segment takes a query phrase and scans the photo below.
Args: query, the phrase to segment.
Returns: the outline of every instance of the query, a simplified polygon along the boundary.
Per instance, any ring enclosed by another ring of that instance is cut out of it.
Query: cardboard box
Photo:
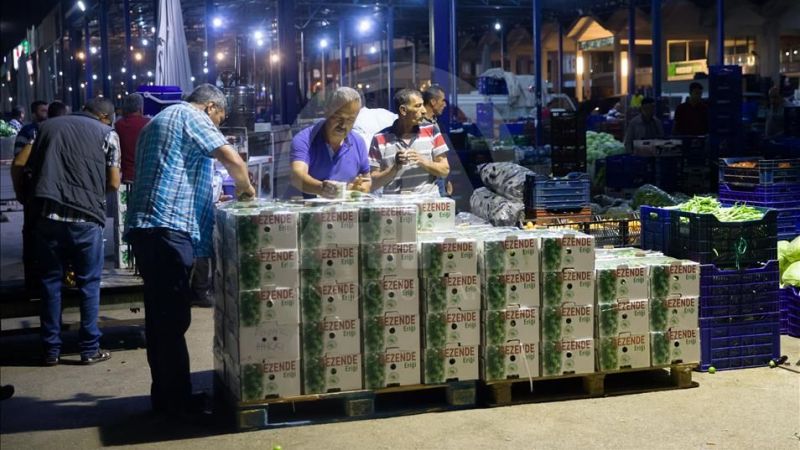
[[[359,215],[360,219],[360,244],[401,243],[411,243],[416,242],[417,228],[417,209],[416,205],[384,203],[376,203],[365,205],[360,207]]]
[[[291,360],[300,359],[300,324],[280,324],[276,322],[266,322],[254,327],[235,327],[230,321],[226,329],[225,346],[226,353],[232,358],[233,363],[241,365],[261,361]]]
[[[345,354],[325,354],[318,357],[303,359],[303,393],[307,395],[322,393],[355,390],[363,388],[362,366],[362,355],[358,353],[349,353]]]
[[[650,308],[651,332],[664,331],[668,329],[690,329],[697,328],[699,323],[699,299],[696,297],[688,297],[672,296],[664,299],[654,298],[649,300]]]
[[[402,314],[420,314],[420,292],[419,279],[415,277],[411,278],[400,278],[389,276],[375,280],[362,280],[362,287],[361,312],[363,317],[380,315],[387,311],[392,311]]]
[[[397,243],[386,242],[375,244],[361,245],[361,279],[378,279],[385,276],[393,276],[401,278],[417,278],[419,268],[417,242],[409,242]]]
[[[359,281],[359,246],[355,245],[344,246],[330,245],[329,246],[310,249],[306,248],[302,250],[300,275],[304,283],[324,283],[354,281]]]
[[[536,378],[540,377],[539,356],[539,342],[528,342],[510,341],[502,345],[484,346],[482,350],[481,367],[481,380],[490,381],[523,378]]]
[[[621,300],[611,303],[606,303],[597,305],[597,320],[598,336],[603,337],[617,336],[622,333],[639,334],[644,334],[650,332],[650,320],[649,301],[645,299],[638,300]]]
[[[270,398],[299,396],[301,392],[301,364],[299,360],[267,361],[245,364],[239,367],[233,366],[232,376],[236,378],[236,382],[231,384],[237,389],[233,392],[238,401],[256,401]]]
[[[701,276],[700,265],[695,262],[665,257],[662,258],[653,257],[644,259],[650,266],[650,298],[665,298],[669,296],[699,297],[700,293],[700,280]]]
[[[655,332],[651,333],[652,366],[658,366],[681,363],[696,363],[700,361],[701,349],[701,343],[700,330],[696,328],[690,329],[679,329],[675,328],[660,332]]]
[[[570,302],[565,302],[558,306],[547,306],[542,308],[542,341],[555,341],[560,339],[573,338],[585,338],[594,336],[594,306],[577,304]]]
[[[595,262],[595,241],[593,236],[581,233],[545,231],[547,232],[529,232],[540,237],[541,241],[541,272],[556,272],[568,268],[580,271],[593,271]]]
[[[300,211],[299,216],[300,225],[299,229],[300,247],[303,249],[324,247],[329,245],[348,246],[357,246],[359,242],[359,215],[357,207],[342,205],[307,208]]]
[[[564,339],[556,342],[551,341],[542,343],[542,376],[557,376],[561,375],[591,373],[595,372],[595,362],[594,339],[590,338],[583,338],[579,339]]]
[[[466,345],[450,344],[440,348],[425,348],[423,359],[423,378],[425,384],[436,384],[451,381],[463,381],[479,379],[479,369],[480,361],[478,345]]]
[[[463,310],[455,308],[451,308],[443,312],[431,313],[427,313],[424,332],[424,348],[442,348],[447,345],[479,345],[481,340],[480,325],[480,312],[477,310]]]
[[[417,201],[418,211],[418,231],[452,231],[455,227],[456,207],[455,200],[445,197],[425,197]]]
[[[298,264],[298,251],[294,249],[262,249],[256,252],[240,255],[239,259],[227,261],[225,265],[225,283],[229,293],[234,293],[239,291],[254,290],[271,285],[278,284],[295,287],[299,285]]]
[[[464,275],[478,275],[477,250],[477,241],[473,238],[467,238],[454,235],[450,237],[444,237],[438,236],[428,237],[420,243],[420,264],[421,278],[437,278],[453,273],[458,273]]]
[[[402,314],[395,312],[386,312],[382,315],[363,318],[363,337],[365,353],[380,353],[389,348],[412,349],[420,347],[421,327],[419,314]]]
[[[651,355],[650,346],[650,338],[649,333],[638,334],[626,333],[621,333],[616,336],[610,336],[604,337],[598,340],[598,352],[599,370],[603,371],[624,369],[649,367]]]
[[[304,323],[320,321],[325,316],[344,318],[358,318],[360,301],[359,284],[355,281],[344,281],[342,282],[323,282],[319,284],[304,284],[300,290],[302,302],[302,322]]]
[[[391,348],[379,353],[365,353],[364,358],[364,388],[369,389],[378,389],[388,387],[415,385],[421,383],[422,356],[419,348],[407,349]]]
[[[302,323],[303,335],[303,358],[319,356],[323,354],[334,355],[341,355],[357,353],[361,353],[361,339],[360,320],[356,318],[342,318],[325,316],[321,322]]]
[[[267,322],[277,322],[283,324],[300,323],[300,308],[297,287],[272,286],[263,286],[262,290],[240,291],[237,295],[227,294],[226,315],[236,327],[255,327]]]
[[[501,346],[510,341],[527,342],[538,342],[540,338],[540,313],[538,307],[515,307],[502,310],[483,311],[483,335],[482,346]]]
[[[525,272],[538,272],[540,267],[539,240],[536,236],[527,236],[523,234],[510,233],[490,234],[482,235],[481,254],[481,271],[484,278],[502,274]]]
[[[578,271],[571,269],[567,269],[557,272],[547,272],[543,273],[541,282],[542,288],[542,306],[557,306],[565,302],[588,305],[594,304],[595,292],[594,271]]]
[[[541,304],[540,295],[540,289],[538,284],[539,276],[538,272],[513,272],[489,276],[484,287],[483,304],[483,308],[493,310],[504,309],[511,306],[520,306],[537,307]]]
[[[426,312],[441,312],[451,308],[460,308],[464,310],[476,310],[481,308],[481,283],[478,275],[474,274],[465,275],[454,273],[443,277],[422,279],[423,285],[423,307]]]
[[[595,272],[596,276],[597,303],[610,303],[620,299],[644,299],[649,298],[649,269],[647,265],[628,261],[622,262],[618,260],[598,260],[596,263],[597,267]]]
[[[273,203],[274,206],[250,208],[226,211],[224,226],[225,226],[225,246],[238,254],[251,253],[263,248],[292,249],[298,249],[298,212],[296,208]]]

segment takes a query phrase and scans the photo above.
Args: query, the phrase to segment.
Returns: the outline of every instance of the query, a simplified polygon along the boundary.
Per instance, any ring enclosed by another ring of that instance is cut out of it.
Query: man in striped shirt
[[[447,155],[448,147],[437,126],[433,124],[422,123],[425,112],[421,92],[411,89],[403,89],[395,95],[398,117],[394,124],[374,136],[370,148],[370,162],[372,169],[372,190],[383,187],[384,194],[395,194],[409,191],[417,193],[438,195],[439,188],[436,182],[437,178],[447,176],[450,170]]]

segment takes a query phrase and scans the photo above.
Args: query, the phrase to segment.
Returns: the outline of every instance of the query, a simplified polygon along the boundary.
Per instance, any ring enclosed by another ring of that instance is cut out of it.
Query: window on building
[[[699,60],[706,59],[707,56],[706,51],[706,41],[688,41],[688,50],[689,60]]]
[[[648,68],[652,67],[652,54],[648,53],[636,53],[636,60],[635,62],[636,68]]]
[[[668,60],[670,63],[675,62],[681,62],[686,61],[687,54],[686,51],[686,42],[674,42],[668,44],[668,52],[669,58]]]

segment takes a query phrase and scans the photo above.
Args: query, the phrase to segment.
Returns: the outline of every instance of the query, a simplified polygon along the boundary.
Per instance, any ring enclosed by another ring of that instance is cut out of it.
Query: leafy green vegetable
[[[720,222],[734,222],[759,220],[764,217],[764,213],[758,209],[750,206],[738,204],[731,207],[724,207],[715,199],[711,197],[706,197],[696,196],[691,199],[677,206],[677,208],[683,211],[701,214],[713,214]]]
[[[796,236],[791,242],[785,241],[778,241],[778,254],[781,283],[783,285],[789,284],[795,286],[800,286],[800,285],[796,284],[797,277],[797,273],[790,273],[787,277],[787,272],[791,266],[800,261],[800,236]],[[795,280],[792,282],[788,281],[790,280]]]
[[[636,209],[643,205],[659,207],[668,206],[672,206],[677,203],[674,198],[664,191],[655,186],[647,184],[639,188],[634,194],[631,204],[632,207]]]
[[[786,270],[783,275],[782,280],[784,284],[793,286],[800,287],[800,260],[791,264]]]

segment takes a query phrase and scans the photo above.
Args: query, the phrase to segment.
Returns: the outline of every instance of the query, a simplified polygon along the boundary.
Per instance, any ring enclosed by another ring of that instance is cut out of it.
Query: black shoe
[[[106,351],[98,350],[96,353],[90,356],[81,356],[81,365],[90,365],[105,361],[111,359],[111,353]]]
[[[214,306],[213,296],[207,292],[206,293],[200,294],[195,295],[191,303],[191,306],[203,308],[210,308]]]
[[[10,398],[14,395],[15,389],[13,385],[5,385],[1,387],[0,388],[0,401],[9,399]]]
[[[60,360],[59,356],[55,355],[48,355],[43,358],[42,363],[43,366],[50,367],[55,366],[59,364]]]

